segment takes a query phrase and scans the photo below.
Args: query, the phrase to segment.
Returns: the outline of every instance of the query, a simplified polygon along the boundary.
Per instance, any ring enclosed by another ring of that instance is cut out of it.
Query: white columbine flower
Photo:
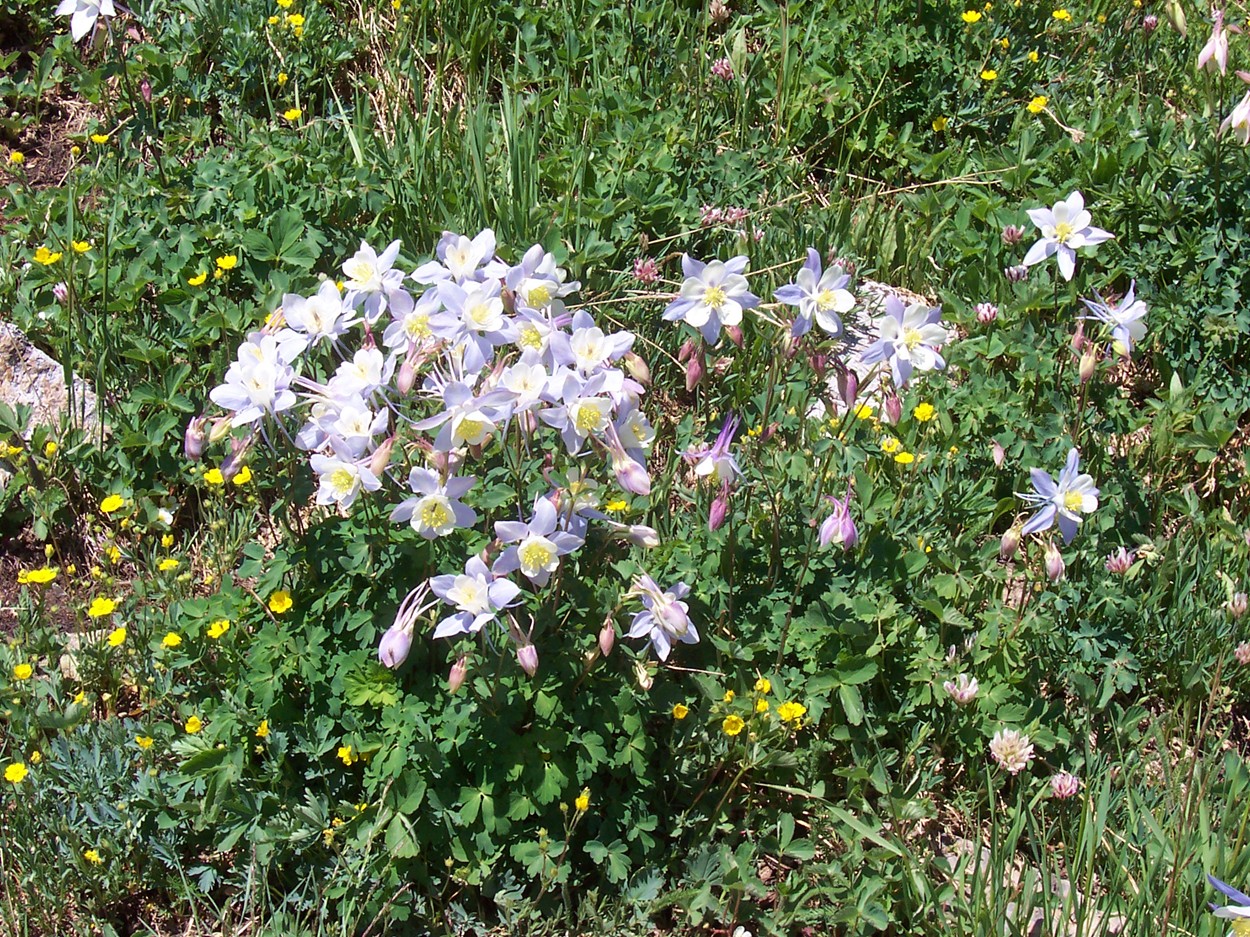
[[[430,581],[431,588],[438,596],[458,610],[457,614],[449,616],[439,623],[433,636],[438,638],[467,633],[476,633],[486,624],[494,619],[499,611],[511,605],[520,592],[520,588],[506,578],[496,578],[480,558],[475,556],[466,561],[464,574],[435,576]]]
[[[708,343],[718,342],[722,326],[736,326],[741,323],[744,309],[751,308],[759,304],[759,298],[748,290],[748,282],[744,274],[748,264],[748,257],[739,255],[726,262],[715,260],[705,264],[683,253],[682,265],[685,278],[679,296],[664,310],[663,319],[667,321],[683,321],[700,332]]]
[[[1027,267],[1041,262],[1053,255],[1057,255],[1058,266],[1065,280],[1071,280],[1074,274],[1077,249],[1086,246],[1093,246],[1114,238],[1114,234],[1091,226],[1091,214],[1085,210],[1083,196],[1079,191],[1074,191],[1067,199],[1058,201],[1052,209],[1041,208],[1028,210],[1028,215],[1041,232],[1042,238],[1029,249],[1022,262]]]
[[[409,521],[414,530],[427,539],[435,539],[458,529],[472,526],[477,520],[477,513],[459,500],[475,484],[475,477],[449,477],[445,483],[440,483],[438,475],[425,468],[412,468],[409,478],[409,487],[417,496],[405,500],[392,511],[391,519],[398,522]]]
[[[1097,510],[1099,492],[1090,475],[1079,472],[1079,451],[1071,447],[1057,483],[1045,469],[1035,468],[1030,471],[1034,493],[1017,493],[1018,497],[1040,510],[1022,526],[1021,533],[1028,534],[1049,529],[1057,519],[1065,544],[1070,543],[1075,536],[1084,514],[1089,514]]]
[[[323,505],[335,504],[344,509],[349,508],[361,490],[374,491],[380,487],[380,481],[368,468],[336,455],[331,457],[316,454],[311,457],[311,466],[319,477],[319,487],[316,502]]]
[[[112,0],[62,0],[55,11],[55,15],[71,15],[71,32],[74,42],[80,41],[92,30],[100,16],[111,17],[117,14]]]
[[[1249,91],[1241,101],[1221,124],[1220,133],[1232,129],[1236,138],[1243,146],[1250,145],[1250,93]]]
[[[533,517],[528,524],[517,522],[495,522],[496,538],[505,543],[516,543],[501,554],[493,569],[496,574],[505,574],[517,569],[537,585],[545,587],[551,574],[559,567],[560,557],[580,548],[583,539],[567,531],[556,531],[558,514],[553,502],[540,495],[535,501]]]
[[[809,247],[807,260],[797,274],[794,282],[776,290],[774,296],[780,302],[798,307],[799,313],[793,324],[791,332],[796,339],[810,331],[813,319],[826,332],[835,338],[843,335],[843,325],[840,315],[851,310],[855,303],[854,296],[845,288],[851,279],[840,266],[835,265],[823,271],[819,253]]]
[[[1146,333],[1146,324],[1144,320],[1148,310],[1144,302],[1135,298],[1135,281],[1133,281],[1128,292],[1120,302],[1113,306],[1106,304],[1099,295],[1096,301],[1081,299],[1093,314],[1082,318],[1100,321],[1109,327],[1118,351],[1127,357],[1131,354],[1133,344],[1142,340]]]
[[[884,304],[885,314],[874,322],[878,337],[861,355],[862,363],[889,362],[895,386],[901,387],[906,384],[914,370],[926,371],[945,368],[945,362],[937,349],[950,338],[946,328],[940,324],[941,307],[929,307],[922,303],[913,303],[905,307],[899,298],[891,294],[886,297]]]

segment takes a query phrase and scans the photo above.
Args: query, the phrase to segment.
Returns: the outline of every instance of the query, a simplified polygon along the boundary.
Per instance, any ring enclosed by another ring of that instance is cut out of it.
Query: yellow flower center
[[[836,300],[835,295],[833,290],[825,289],[816,298],[816,302],[817,308],[821,311],[827,311],[833,308]]]
[[[1069,512],[1078,514],[1081,510],[1083,505],[1083,495],[1077,492],[1069,492],[1064,495],[1064,508]]]
[[[524,348],[540,350],[542,346],[543,336],[536,326],[528,325],[522,329],[517,343]]]
[[[423,527],[437,529],[447,526],[451,517],[450,513],[445,505],[439,500],[430,499],[420,509],[420,519]]]
[[[546,285],[539,285],[530,289],[528,296],[528,304],[534,308],[542,308],[546,306],[550,303],[552,297],[550,288]]]
[[[725,304],[727,300],[727,296],[724,290],[718,286],[712,286],[707,289],[704,295],[704,303],[709,307],[713,309],[718,309]]]
[[[581,403],[576,408],[574,419],[574,424],[579,432],[583,434],[589,434],[599,429],[602,418],[600,410],[591,403]]]
[[[1065,221],[1056,223],[1055,228],[1055,239],[1061,244],[1066,244],[1068,240],[1075,231],[1071,223]]]
[[[410,340],[417,340],[426,338],[432,333],[428,325],[429,317],[427,314],[412,314],[406,318],[404,326],[405,332]]]
[[[341,467],[334,470],[331,475],[331,480],[332,484],[336,490],[343,491],[349,490],[354,485],[354,476],[346,467]]]
[[[472,418],[466,418],[459,423],[457,434],[461,440],[474,444],[480,443],[488,432],[490,427],[487,422]]]
[[[922,343],[923,339],[920,331],[913,328],[904,328],[902,337],[905,345],[908,350],[912,350],[918,345]]]
[[[522,570],[526,572],[536,572],[548,568],[551,564],[555,553],[544,539],[534,539],[522,546],[518,552]]]
[[[1234,937],[1250,937],[1250,919],[1242,918],[1238,919],[1232,919],[1230,923]]]

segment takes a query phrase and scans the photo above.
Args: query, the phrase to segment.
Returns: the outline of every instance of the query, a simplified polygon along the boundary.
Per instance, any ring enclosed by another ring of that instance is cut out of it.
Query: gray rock
[[[85,381],[75,375],[73,379],[73,414],[70,413],[70,401],[65,382],[65,373],[61,364],[34,346],[22,331],[9,323],[0,322],[0,401],[15,409],[19,406],[29,406],[32,411],[30,419],[22,433],[28,440],[35,426],[59,426],[64,418],[72,418],[73,423],[83,429],[98,426],[98,402],[95,394]]]

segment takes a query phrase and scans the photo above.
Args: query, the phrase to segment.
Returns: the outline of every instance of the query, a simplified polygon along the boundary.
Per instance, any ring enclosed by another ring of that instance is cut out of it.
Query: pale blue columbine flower
[[[473,280],[501,279],[507,272],[506,266],[495,260],[496,238],[492,229],[484,229],[472,239],[450,231],[444,231],[436,248],[437,261],[431,261],[418,267],[410,276],[414,281],[426,285],[450,279],[458,284]]]
[[[465,445],[475,446],[483,444],[495,431],[497,424],[507,419],[510,414],[509,402],[512,395],[506,390],[494,390],[475,398],[470,387],[462,382],[448,382],[443,389],[444,411],[413,424],[416,429],[427,430],[437,426],[441,428],[434,442],[434,449],[439,452],[447,452]]]
[[[573,314],[570,334],[559,333],[552,338],[555,359],[559,364],[573,367],[580,374],[587,377],[603,369],[630,351],[635,339],[634,333],[619,332],[608,335],[595,325],[593,318],[586,311],[579,310]]]
[[[406,660],[411,648],[415,625],[420,618],[437,605],[437,601],[426,601],[431,587],[426,581],[408,593],[396,613],[394,621],[379,641],[378,654],[379,661],[388,668],[396,669]]]
[[[683,321],[700,332],[707,342],[715,344],[719,339],[722,326],[736,326],[741,323],[744,310],[759,305],[760,299],[748,290],[748,281],[743,274],[749,262],[747,256],[737,256],[726,262],[715,260],[705,264],[683,253],[682,260],[684,280],[678,298],[668,305],[663,315],[665,321]]]
[[[650,576],[643,574],[635,579],[628,594],[639,598],[645,608],[634,615],[628,634],[630,638],[649,638],[657,656],[662,660],[667,660],[673,643],[677,641],[692,645],[699,641],[697,630],[689,618],[689,605],[683,600],[690,590],[684,582],[678,582],[669,590],[662,590]]]
[[[1071,280],[1075,271],[1076,250],[1085,246],[1093,246],[1114,238],[1114,234],[1091,226],[1091,214],[1085,210],[1083,196],[1079,191],[1074,191],[1069,197],[1056,203],[1053,208],[1029,209],[1027,213],[1042,235],[1041,239],[1032,245],[1021,262],[1026,267],[1040,263],[1053,255],[1057,255],[1057,262],[1061,273],[1065,280]]]
[[[1037,468],[1030,470],[1034,493],[1016,493],[1019,497],[1031,506],[1041,509],[1023,525],[1021,532],[1027,534],[1048,530],[1057,519],[1065,544],[1073,540],[1083,516],[1097,510],[1099,493],[1090,475],[1079,473],[1079,454],[1077,448],[1071,448],[1057,482],[1044,470]]]
[[[457,477],[453,476],[442,482],[436,472],[420,467],[411,469],[408,482],[410,489],[417,495],[400,503],[391,513],[391,520],[399,522],[408,521],[416,532],[426,539],[432,540],[450,533],[455,529],[471,527],[477,520],[477,513],[459,500],[477,482],[474,476]]]
[[[78,42],[93,30],[99,17],[112,17],[117,15],[113,0],[62,0],[55,10],[55,15],[69,15],[71,19],[71,34],[74,42]]]
[[[353,461],[343,453],[337,453],[332,456],[314,454],[310,460],[312,468],[319,478],[319,487],[315,503],[323,505],[334,504],[345,510],[349,508],[362,490],[370,492],[378,490],[382,484],[367,466]]]
[[[735,413],[730,413],[723,425],[714,444],[710,447],[705,445],[683,454],[686,459],[695,462],[694,473],[701,478],[709,478],[716,484],[722,486],[735,482],[743,473],[736,459],[730,451],[734,436],[740,425],[740,420]]]
[[[483,283],[471,282],[460,284],[445,281],[438,283],[438,295],[446,309],[430,317],[430,325],[435,334],[448,341],[453,350],[461,352],[463,372],[475,373],[481,370],[493,357],[495,347],[515,340],[517,333],[512,319],[504,314],[500,282],[494,279]]]
[[[317,293],[307,298],[297,294],[287,294],[283,296],[281,311],[286,327],[275,333],[285,359],[291,361],[309,347],[328,339],[333,343],[343,336],[356,321],[352,310],[346,306],[335,281],[326,280]]]
[[[557,530],[558,513],[554,504],[541,494],[535,501],[533,517],[529,523],[505,521],[495,523],[496,538],[505,543],[517,543],[502,553],[493,568],[496,574],[505,574],[517,569],[537,585],[545,587],[551,575],[559,566],[561,557],[579,548],[583,542],[582,538],[566,531]]]
[[[610,378],[620,378],[620,371],[602,372],[585,381],[573,372],[566,371],[562,385],[557,385],[558,378],[553,377],[549,385],[549,392],[558,392],[561,404],[538,411],[538,416],[546,424],[558,429],[570,455],[577,455],[588,438],[601,436],[610,424],[615,401],[609,396],[605,396],[610,390]]]
[[[434,633],[435,638],[477,633],[485,625],[496,618],[498,612],[512,605],[520,592],[520,588],[508,579],[496,577],[479,557],[475,556],[466,561],[464,574],[435,576],[430,581],[431,588],[443,601],[457,608],[458,612],[442,620],[437,626]]]
[[[1250,897],[1237,889],[1208,874],[1207,879],[1211,885],[1235,904],[1220,906],[1211,902],[1210,906],[1215,916],[1230,922],[1231,931],[1228,937],[1250,937]]]
[[[227,410],[234,411],[232,425],[236,427],[254,423],[267,414],[273,414],[290,408],[298,401],[290,386],[296,377],[275,336],[255,333],[239,348],[236,361],[229,366],[223,383],[210,391],[209,396],[213,402]]]
[[[560,315],[564,310],[563,298],[581,287],[579,281],[565,282],[566,271],[557,266],[554,256],[537,243],[527,250],[520,263],[508,269],[504,277],[504,284],[515,296],[518,309],[528,309],[550,317]]]
[[[940,324],[941,307],[929,307],[922,303],[913,303],[906,306],[897,296],[889,295],[884,300],[884,315],[873,322],[879,337],[860,355],[863,363],[889,362],[895,386],[901,387],[908,382],[914,370],[926,371],[945,368],[945,362],[937,349],[950,338],[946,328]]]
[[[358,252],[342,264],[342,271],[347,279],[345,285],[347,292],[345,302],[351,309],[363,305],[364,317],[372,324],[386,309],[392,298],[402,295],[408,298],[407,305],[411,305],[411,298],[402,288],[404,272],[393,268],[402,242],[395,239],[380,255],[362,239]]]
[[[1146,324],[1144,320],[1148,311],[1145,303],[1135,298],[1135,281],[1133,281],[1127,293],[1119,303],[1113,306],[1109,305],[1096,293],[1096,300],[1081,299],[1093,315],[1081,317],[1100,321],[1111,329],[1113,342],[1117,343],[1117,350],[1125,356],[1131,355],[1133,344],[1142,340],[1146,333]]]
[[[840,545],[844,549],[850,549],[858,543],[858,531],[849,510],[850,493],[849,489],[843,499],[830,498],[833,504],[833,511],[822,524],[819,533],[819,543],[822,548],[832,543]]]
[[[791,335],[797,338],[811,330],[813,319],[821,328],[835,338],[843,334],[844,329],[840,314],[848,312],[854,307],[855,299],[846,287],[851,279],[841,266],[833,265],[823,272],[819,253],[814,248],[808,248],[806,261],[797,274],[794,282],[778,288],[774,294],[776,300],[788,305],[797,306],[799,311],[792,326]]]
[[[357,395],[368,396],[388,382],[394,370],[395,364],[394,359],[388,360],[377,347],[367,347],[356,350],[351,359],[340,363],[334,375],[325,387],[327,397],[345,400]]]

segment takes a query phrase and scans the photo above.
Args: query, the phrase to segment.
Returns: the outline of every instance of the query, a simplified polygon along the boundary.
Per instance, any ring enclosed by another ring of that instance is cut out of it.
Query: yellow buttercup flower
[[[113,599],[105,597],[97,597],[92,602],[87,611],[88,616],[92,618],[100,618],[111,614],[115,611],[117,604]]]
[[[215,486],[223,485],[225,481],[223,474],[219,468],[213,468],[208,470],[204,474],[204,479],[207,484]]]
[[[761,698],[755,702],[755,711],[758,713],[762,713],[767,712],[770,707],[770,703],[767,699]]]
[[[74,251],[78,253],[84,253],[88,251],[93,247],[90,241],[71,241],[71,246]]]
[[[260,723],[255,732],[255,736],[258,738],[264,739],[268,737],[270,731],[267,718]]]
[[[358,758],[353,752],[352,745],[345,745],[338,748],[337,753],[337,757],[342,761],[345,766],[350,766],[356,762]]]
[[[123,626],[118,626],[110,632],[107,638],[107,642],[110,647],[118,647],[124,643],[128,634],[127,629]]]
[[[94,143],[101,145],[108,143],[110,138],[108,134],[101,134],[97,133],[90,136],[90,140]]]
[[[913,414],[916,419],[921,422],[927,422],[933,418],[935,414],[935,408],[929,403],[923,402],[914,409]]]
[[[238,257],[234,254],[228,254],[216,258],[216,267],[222,270],[230,270],[235,268],[238,263]]]
[[[273,593],[268,600],[268,608],[276,614],[283,614],[290,610],[293,606],[293,600],[289,593],[285,590],[280,590]]]
[[[673,706],[672,713],[674,719],[679,721],[685,719],[689,713],[689,707],[682,703],[678,703]]]
[[[1040,114],[1046,107],[1048,103],[1048,98],[1043,95],[1039,95],[1032,98],[1027,106],[1027,110],[1033,114]]]
[[[43,759],[41,752],[37,750],[31,752],[29,757],[32,764],[37,765],[41,763]]]
[[[50,265],[59,261],[62,256],[62,252],[54,252],[50,250],[45,246],[41,246],[35,250],[34,261],[42,265]]]
[[[5,780],[15,785],[24,780],[28,774],[28,770],[23,762],[14,762],[6,767],[4,776]]]
[[[966,23],[971,24],[978,22],[982,19],[982,13],[974,10],[966,10],[961,15],[962,20]]]
[[[33,674],[33,668],[31,664],[27,663],[17,664],[13,669],[13,676],[16,680],[23,681],[29,679]]]
[[[901,442],[897,439],[893,437],[886,437],[881,440],[881,450],[886,454],[891,454],[897,452],[901,447]]]
[[[104,861],[97,849],[92,848],[84,851],[84,858],[93,865],[100,865]]]
[[[1061,8],[1053,11],[1051,16],[1056,20],[1065,22],[1073,20],[1069,11],[1065,8]]]
[[[287,23],[294,28],[302,27],[305,22],[305,18],[302,14],[296,13],[286,14],[285,18]]]
[[[869,420],[873,415],[873,408],[865,403],[861,403],[856,407],[855,414],[858,420]],[[943,117],[937,120],[944,121],[941,129],[945,129],[947,118]]]
[[[282,114],[284,118],[289,121],[296,121],[302,116],[302,110],[297,107],[291,107]]]
[[[757,694],[768,694],[771,690],[771,682],[766,678],[761,677],[755,682],[754,689]]]
[[[201,271],[196,275],[187,279],[189,285],[197,287],[203,285],[206,281],[208,276],[207,272]]]
[[[169,631],[164,637],[161,642],[163,647],[172,649],[178,647],[182,642],[182,638],[177,632]]]
[[[231,480],[234,485],[240,487],[246,484],[252,480],[253,476],[249,466],[244,464]]]
[[[732,702],[735,698],[735,694],[732,689],[726,691],[723,697],[722,701],[726,703]]]
[[[1027,55],[1028,61],[1032,63],[1037,63],[1039,60],[1039,54],[1037,50],[1031,50]]]
[[[986,81],[992,81],[997,79],[998,75],[997,71],[993,69],[984,69],[980,74],[981,78]]]
[[[614,500],[609,502],[605,506],[605,510],[611,513],[617,513],[624,512],[628,506],[627,502],[623,500]]]
[[[19,571],[17,578],[18,584],[46,584],[52,581],[57,577],[58,573],[55,568],[44,567],[28,571],[26,570]]]
[[[267,18],[267,23],[270,25],[276,25],[279,21],[279,17],[272,15]]]
[[[185,731],[189,734],[197,734],[203,727],[203,721],[196,715],[192,715],[186,722],[184,726]]]
[[[279,72],[277,76],[277,82],[279,86],[285,85],[289,79],[288,73],[284,72]]]
[[[998,42],[1002,50],[1006,51],[1010,45],[1010,40],[1006,36],[998,40]]]
[[[722,730],[727,736],[734,737],[741,733],[745,725],[745,721],[736,714],[726,717],[722,724]]]
[[[278,6],[283,9],[288,9],[293,5],[293,0],[276,0]]]
[[[176,570],[180,565],[180,561],[174,558],[164,558],[158,565],[158,571],[165,572]]]
[[[915,460],[915,456],[911,453],[906,451],[902,451],[894,454],[894,462],[901,464],[912,464]]]
[[[49,440],[45,445],[44,452],[46,458],[52,458],[58,450],[58,444],[54,441]]]
[[[173,534],[167,533],[161,536],[161,543],[162,547],[167,549],[173,546],[175,539]]]
[[[211,639],[217,639],[224,635],[230,628],[230,622],[226,619],[220,619],[210,623],[207,629],[207,636]]]
[[[101,503],[100,508],[101,512],[105,514],[111,514],[121,509],[125,504],[125,499],[121,496],[115,494],[107,496]]]
[[[777,714],[779,718],[786,722],[794,722],[801,718],[806,712],[806,707],[796,702],[785,702],[778,707]]]
[[[10,152],[8,159],[10,164],[16,166],[22,165],[25,161],[25,156],[22,152],[15,150]]]
[[[146,750],[151,748],[154,742],[153,738],[149,736],[136,736],[135,739],[136,744],[142,749]]]
[[[587,811],[590,803],[589,790],[585,788],[575,800],[574,805],[577,811],[583,813]]]

